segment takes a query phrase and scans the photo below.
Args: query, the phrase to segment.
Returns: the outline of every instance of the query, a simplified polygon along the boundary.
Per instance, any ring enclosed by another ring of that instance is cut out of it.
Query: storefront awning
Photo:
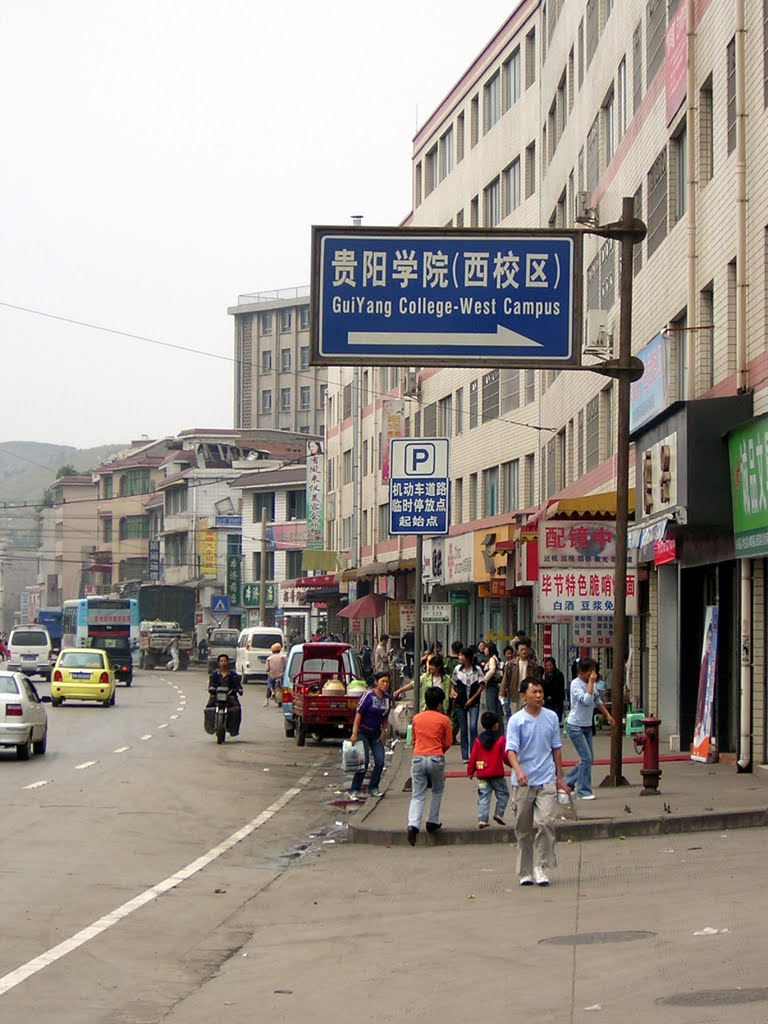
[[[367,563],[358,567],[344,570],[341,577],[343,581],[352,581],[372,576],[385,575],[401,571],[409,571],[416,568],[416,558],[409,558]]]
[[[593,516],[603,515],[616,516],[617,493],[615,490],[601,493],[577,497],[555,499],[547,508],[543,518],[551,518],[570,515]],[[633,515],[635,507],[635,488],[629,488],[628,499],[629,512]]]

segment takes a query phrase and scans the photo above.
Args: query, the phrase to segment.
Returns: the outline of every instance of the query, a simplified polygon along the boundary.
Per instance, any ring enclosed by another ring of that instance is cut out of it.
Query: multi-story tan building
[[[326,388],[326,369],[310,366],[309,327],[309,291],[306,287],[240,295],[237,305],[227,310],[235,319],[235,427],[245,429],[273,429],[317,435],[322,433],[324,420],[323,407]]]
[[[633,392],[632,432],[638,500],[630,542],[639,559],[637,616],[633,622],[632,672],[634,700],[664,718],[664,734],[687,750],[694,729],[706,608],[719,607],[719,662],[714,730],[720,749],[765,762],[765,548],[756,545],[754,558],[737,560],[730,508],[728,451],[722,437],[751,415],[768,411],[765,340],[768,194],[762,185],[768,170],[766,39],[762,5],[739,0],[523,0],[417,133],[413,144],[413,209],[405,224],[501,229],[547,228],[584,230],[584,340],[604,356],[614,355],[619,326],[618,244],[589,233],[589,227],[620,219],[623,197],[631,197],[649,231],[634,252],[632,347],[647,366],[645,382]],[[328,437],[329,545],[346,549],[359,564],[349,573],[381,589],[380,575],[396,573],[399,591],[412,597],[417,579],[405,572],[414,547],[387,534],[387,490],[380,473],[387,401],[403,401],[403,430],[413,436],[448,436],[451,440],[452,525],[449,538],[435,543],[443,556],[437,593],[465,591],[448,634],[463,640],[505,636],[516,625],[536,629],[539,649],[551,648],[564,660],[582,647],[572,622],[551,623],[538,613],[527,543],[548,516],[611,516],[615,508],[616,385],[592,372],[506,369],[490,366],[471,369],[433,368],[408,374],[362,369],[360,447],[354,451],[350,369],[329,370]],[[751,448],[742,465],[761,508],[768,505],[760,455]],[[353,524],[353,480],[360,486],[360,520]],[[516,567],[505,571],[501,550],[511,550]],[[666,541],[664,563],[653,542]]]
[[[51,489],[53,509],[52,514],[43,518],[42,529],[53,528],[53,573],[47,574],[46,587],[42,602],[45,607],[60,607],[64,601],[80,597],[91,580],[92,557],[97,545],[97,488],[91,475],[58,477]]]

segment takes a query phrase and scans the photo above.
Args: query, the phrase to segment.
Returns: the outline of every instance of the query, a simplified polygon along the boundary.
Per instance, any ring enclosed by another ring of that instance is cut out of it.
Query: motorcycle
[[[240,727],[242,714],[241,706],[234,696],[237,691],[232,691],[226,686],[221,685],[208,689],[215,699],[213,704],[204,709],[204,726],[207,733],[215,735],[218,744],[224,743],[227,735],[238,736]]]

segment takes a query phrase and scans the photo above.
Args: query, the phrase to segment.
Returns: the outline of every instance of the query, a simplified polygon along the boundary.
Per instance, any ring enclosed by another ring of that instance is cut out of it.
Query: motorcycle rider
[[[228,655],[220,654],[218,660],[218,668],[211,673],[208,686],[209,698],[206,708],[216,707],[216,691],[219,686],[227,686],[227,719],[236,718],[236,729],[231,730],[232,734],[236,736],[241,720],[242,710],[239,698],[243,693],[241,676],[230,668]],[[237,715],[230,715],[230,709],[237,708]]]

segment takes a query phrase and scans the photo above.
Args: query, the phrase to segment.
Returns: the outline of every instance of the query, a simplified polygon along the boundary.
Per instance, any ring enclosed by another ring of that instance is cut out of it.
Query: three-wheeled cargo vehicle
[[[325,737],[343,739],[350,737],[359,699],[367,689],[357,655],[349,644],[332,642],[304,643],[294,657],[289,657],[283,694],[283,711],[286,721],[286,735],[295,737],[297,745],[304,746],[308,734],[320,743]]]

